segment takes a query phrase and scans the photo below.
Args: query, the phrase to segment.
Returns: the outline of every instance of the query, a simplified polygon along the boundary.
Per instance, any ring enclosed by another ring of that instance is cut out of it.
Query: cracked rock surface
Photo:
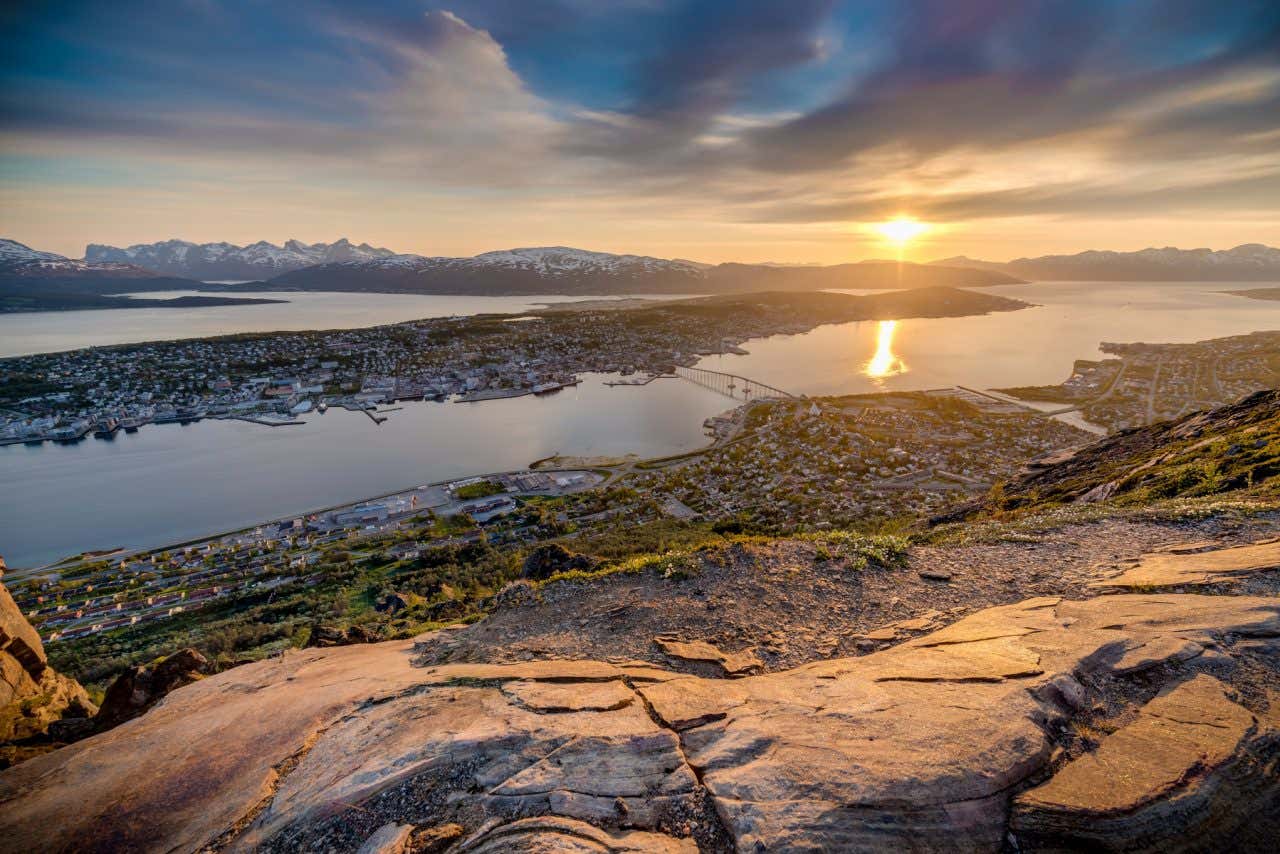
[[[1273,595],[1225,595],[1212,591],[1107,594],[1086,599],[1039,596],[982,610],[878,652],[730,679],[689,675],[641,661],[543,660],[515,663],[424,664],[419,650],[432,639],[308,650],[234,669],[179,689],[141,718],[0,773],[0,851],[357,850],[383,829],[457,824],[466,830],[445,851],[658,851],[1000,851],[1012,838],[1022,851],[1105,845],[1125,850],[1204,850],[1237,838],[1236,851],[1263,850],[1239,832],[1241,817],[1277,811],[1280,599]],[[1234,559],[1222,552],[1206,552],[1215,567]]]

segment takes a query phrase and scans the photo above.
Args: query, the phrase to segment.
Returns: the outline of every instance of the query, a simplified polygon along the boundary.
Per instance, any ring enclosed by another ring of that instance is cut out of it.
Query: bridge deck
[[[743,400],[769,398],[796,398],[794,394],[743,376],[700,368],[676,367],[676,374],[693,382],[735,399]]]

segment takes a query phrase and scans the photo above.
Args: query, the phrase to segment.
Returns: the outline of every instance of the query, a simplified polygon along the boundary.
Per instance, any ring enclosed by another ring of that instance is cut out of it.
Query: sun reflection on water
[[[882,379],[892,376],[906,373],[908,369],[905,363],[893,353],[892,348],[894,337],[898,321],[893,320],[879,321],[877,336],[877,343],[876,352],[865,367],[865,374],[872,379]]]

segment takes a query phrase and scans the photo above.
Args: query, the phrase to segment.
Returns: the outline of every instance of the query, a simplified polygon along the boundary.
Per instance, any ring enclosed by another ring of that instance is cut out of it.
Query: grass
[[[908,538],[896,535],[866,534],[842,530],[834,530],[783,537],[731,534],[722,536],[719,543],[711,541],[657,553],[638,554],[611,562],[592,571],[576,570],[554,574],[543,581],[534,583],[537,588],[564,582],[590,582],[621,574],[655,573],[668,580],[683,580],[697,575],[709,564],[723,564],[731,560],[729,549],[746,545],[766,545],[788,539],[814,544],[817,560],[844,559],[851,570],[862,570],[873,565],[884,566],[901,565],[911,544]]]
[[[460,500],[468,500],[482,498],[504,492],[504,487],[495,482],[486,480],[476,483],[468,484],[458,488],[455,492],[455,497]]]

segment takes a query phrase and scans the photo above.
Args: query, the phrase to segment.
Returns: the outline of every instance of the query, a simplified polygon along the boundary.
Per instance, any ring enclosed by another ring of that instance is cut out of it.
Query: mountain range
[[[958,257],[922,264],[878,260],[828,266],[724,263],[713,265],[688,260],[590,251],[563,246],[518,248],[464,257],[435,257],[400,253],[343,238],[334,242],[309,244],[289,239],[282,247],[262,240],[243,247],[223,242],[199,244],[176,239],[122,248],[91,243],[83,261],[32,248],[11,240],[0,240],[0,296],[22,294],[22,307],[32,307],[31,298],[63,299],[67,294],[105,295],[152,290],[195,289],[245,292],[294,290],[467,295],[525,295],[714,294],[774,290],[859,289],[899,289],[923,287],[979,287],[1035,281],[1280,281],[1280,250],[1252,243],[1226,250],[1162,248],[1128,252],[1097,251],[1019,259],[1005,263]]]
[[[978,287],[1019,282],[1015,277],[993,271],[882,262],[867,262],[824,267],[726,263],[713,266],[686,260],[603,253],[563,247],[535,247],[485,253],[469,258],[431,257],[409,255],[321,264],[281,275],[272,280],[272,284],[308,290],[355,290],[449,294],[547,294],[604,295],[630,293],[726,293],[768,290],[808,290],[830,288],[888,289],[931,286]]]
[[[1132,252],[1123,252],[1091,250],[1071,255],[1049,255],[1032,258],[1021,258],[1008,262],[991,262],[959,256],[938,260],[932,264],[950,267],[965,267],[1003,273],[1033,281],[1280,281],[1280,250],[1260,244],[1244,244],[1227,250],[1162,248],[1149,248]]]
[[[217,280],[262,280],[314,265],[395,257],[395,252],[363,243],[356,245],[344,238],[332,243],[305,244],[297,240],[288,240],[282,247],[262,240],[243,247],[224,242],[198,244],[177,239],[148,244],[137,244],[124,248],[91,243],[86,249],[85,261],[91,263],[119,263],[136,264],[163,274],[202,281]]]
[[[117,295],[147,291],[188,290],[203,287],[199,282],[167,275],[133,263],[90,261],[71,259],[55,253],[34,249],[16,241],[0,238],[0,311],[71,310],[107,308],[189,307],[261,303],[273,300],[200,296],[185,296],[169,299],[135,299]]]
[[[122,248],[90,244],[84,261],[76,261],[8,240],[0,251],[0,281],[38,277],[49,267],[63,273],[62,285],[80,289],[91,286],[98,293],[114,293],[105,280],[114,277],[129,280],[128,291],[178,287],[223,290],[249,292],[275,289],[473,295],[551,294],[602,295],[649,293],[728,293],[758,290],[808,290],[830,288],[891,289],[934,286],[979,287],[1020,282],[1016,277],[993,271],[875,261],[829,266],[724,263],[714,266],[687,260],[598,252],[560,246],[521,248],[483,253],[472,257],[432,257],[402,254],[342,239],[330,244],[287,241],[283,247],[262,241],[242,247],[227,243],[197,244],[177,239]],[[155,288],[137,280],[155,277]]]
[[[135,264],[114,262],[105,263],[76,260],[54,253],[34,249],[16,241],[0,238],[0,276],[7,279],[18,278],[36,279],[97,278],[151,279],[160,278],[162,274]]]

